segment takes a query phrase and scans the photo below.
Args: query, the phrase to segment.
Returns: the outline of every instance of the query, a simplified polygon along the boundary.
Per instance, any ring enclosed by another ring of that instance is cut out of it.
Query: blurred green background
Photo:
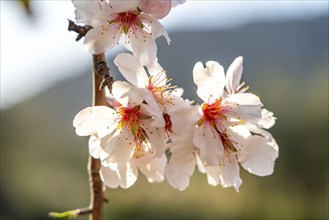
[[[192,79],[192,68],[197,61],[215,60],[220,62],[226,70],[236,56],[244,55],[244,68],[243,79],[251,87],[250,91],[258,95],[267,109],[273,111],[278,119],[276,124],[271,130],[279,145],[279,155],[273,175],[266,177],[257,177],[241,169],[242,185],[238,194],[231,188],[213,187],[208,185],[205,176],[196,171],[191,180],[189,188],[182,192],[172,189],[167,182],[159,184],[149,184],[141,174],[136,184],[129,189],[107,189],[106,194],[111,202],[104,207],[106,219],[328,219],[328,15],[320,17],[301,20],[273,22],[255,22],[235,28],[202,32],[194,31],[186,31],[169,33],[173,43],[169,46],[162,41],[158,41],[158,55],[160,62],[173,79],[173,83],[185,89],[184,97],[198,101]],[[87,206],[89,202],[88,178],[86,168],[88,154],[87,145],[87,138],[77,136],[72,125],[74,114],[91,103],[91,81],[90,66],[87,62],[84,75],[64,81],[54,86],[50,89],[11,108],[1,111],[1,182],[0,219],[48,219],[47,215],[48,211],[63,211]],[[108,57],[109,64],[116,79],[121,79],[112,62],[114,57]],[[73,64],[70,71],[76,71]],[[75,37],[72,33],[72,44]]]

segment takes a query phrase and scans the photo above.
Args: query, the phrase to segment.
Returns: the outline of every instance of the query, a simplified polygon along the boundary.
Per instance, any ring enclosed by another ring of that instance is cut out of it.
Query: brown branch
[[[59,213],[57,212],[50,212],[49,215],[50,217],[59,218],[72,218],[83,215],[89,214],[89,220],[101,220],[103,217],[103,203],[109,201],[104,197],[103,184],[100,176],[101,162],[99,159],[96,159],[89,155],[88,160],[88,165],[87,167],[89,176],[90,186],[90,203],[89,207],[81,209],[71,210]],[[110,90],[114,81],[109,73],[109,69],[107,66],[104,53],[96,55],[93,55],[93,95],[92,106],[99,106],[103,105],[108,106],[108,102],[106,101],[105,92],[103,89],[106,85]],[[78,26],[73,22],[69,20],[69,25],[68,30],[77,32],[79,34],[76,40],[80,40],[91,28],[90,26]]]
[[[90,207],[92,207],[92,211],[89,217],[90,220],[101,220],[103,215],[103,205],[104,199],[103,184],[100,175],[101,161],[90,156],[89,155],[88,167],[88,171],[90,179]],[[105,91],[102,89],[100,89],[103,82],[102,72],[105,68],[108,75],[108,69],[105,62],[105,55],[103,54],[93,55],[93,97],[92,106],[108,105],[105,96]]]
[[[90,29],[92,29],[92,27],[88,25],[83,26],[77,25],[72,21],[68,19],[69,23],[68,28],[69,31],[74,31],[79,34],[78,35],[76,38],[76,41],[79,41],[81,38],[85,36]]]

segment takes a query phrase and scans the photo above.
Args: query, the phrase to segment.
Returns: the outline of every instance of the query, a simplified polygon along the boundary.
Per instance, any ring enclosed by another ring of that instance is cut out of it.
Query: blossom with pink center
[[[191,101],[182,99],[176,92],[176,87],[171,85],[164,69],[156,62],[150,65],[144,67],[148,70],[146,71],[141,63],[133,55],[126,53],[122,53],[117,55],[114,61],[120,71],[127,81],[136,86],[144,89],[144,95],[146,103],[150,103],[153,108],[148,109],[157,112],[161,111],[165,124],[165,130],[168,137],[172,132],[179,133],[184,132],[188,126],[193,124],[195,122],[197,115],[197,108],[193,106]]]
[[[136,57],[144,64],[152,64],[156,59],[157,47],[155,41],[160,35],[164,36],[169,44],[170,40],[167,33],[159,21],[150,15],[141,11],[138,7],[139,1],[111,1],[107,3],[104,1],[96,0],[86,1],[72,0],[76,9],[75,12],[77,22],[92,26],[93,28],[87,32],[84,41],[84,45],[85,49],[94,54],[100,54],[112,48],[120,42],[124,44],[127,49],[131,50]]]
[[[154,172],[149,171],[150,180],[159,181],[158,176],[156,179],[153,172],[163,173],[164,166],[157,163],[163,164],[163,159],[159,160],[155,158],[162,158],[164,153],[164,122],[162,116],[159,121],[156,117],[162,113],[154,114],[150,114],[148,108],[150,108],[149,104],[145,104],[143,94],[140,89],[130,85],[127,82],[117,81],[113,83],[113,97],[120,104],[115,110],[106,106],[98,106],[88,107],[80,111],[73,120],[73,124],[76,129],[76,133],[81,136],[91,136],[89,142],[89,151],[92,156],[101,160],[103,167],[108,167],[112,171],[103,172],[108,174],[115,171],[118,175],[123,172],[127,172],[131,177],[129,181],[131,183],[136,172],[129,168],[139,168],[145,174],[148,170],[152,168]],[[123,180],[119,185],[128,187],[130,185]],[[153,169],[148,163],[152,164],[159,168]],[[159,127],[153,126],[153,124],[159,124]],[[116,171],[113,167],[117,167]],[[146,170],[145,166],[149,167]],[[106,178],[104,173],[104,179]]]
[[[278,147],[274,141],[262,135],[255,135],[251,133],[247,124],[254,124],[265,118],[265,112],[261,110],[262,105],[258,97],[252,94],[240,93],[235,89],[230,93],[226,93],[224,90],[226,83],[224,71],[223,67],[218,63],[213,61],[208,61],[205,68],[201,63],[197,63],[194,68],[193,73],[194,81],[197,85],[197,93],[204,102],[199,108],[199,119],[196,124],[196,127],[191,127],[189,132],[182,135],[172,135],[173,146],[170,148],[172,155],[166,168],[165,174],[169,183],[174,187],[180,190],[184,190],[188,186],[190,177],[194,170],[195,164],[197,164],[200,171],[207,174],[208,183],[214,186],[219,184],[225,187],[233,187],[238,191],[242,181],[240,177],[240,169],[239,164],[245,169],[251,173],[261,176],[270,175],[273,171],[275,161],[278,156]],[[238,88],[234,86],[230,88]]]

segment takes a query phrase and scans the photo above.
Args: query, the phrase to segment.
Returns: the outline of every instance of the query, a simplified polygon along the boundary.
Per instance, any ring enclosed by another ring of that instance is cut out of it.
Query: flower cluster
[[[243,69],[243,58],[239,57],[234,60],[225,74],[224,69],[218,62],[209,61],[204,65],[199,62],[194,65],[193,78],[197,88],[197,94],[204,101],[201,105],[182,98],[183,89],[171,84],[165,71],[157,61],[155,39],[162,34],[169,41],[167,33],[158,21],[169,13],[171,8],[183,1],[153,0],[132,0],[128,1],[100,0],[79,1],[73,0],[77,21],[94,27],[86,34],[84,45],[89,52],[96,54],[105,52],[121,41],[132,53],[117,54],[114,63],[127,81],[115,81],[112,86],[112,93],[108,95],[108,106],[95,106],[85,108],[76,115],[73,122],[77,134],[81,136],[89,136],[89,153],[102,161],[101,176],[107,186],[113,188],[120,187],[127,188],[133,185],[137,179],[139,170],[144,174],[149,182],[162,182],[165,178],[175,189],[184,190],[189,184],[189,180],[197,166],[199,171],[207,175],[208,183],[214,186],[220,184],[224,187],[234,187],[237,192],[242,182],[240,176],[240,166],[253,174],[260,176],[270,175],[273,171],[275,161],[278,156],[278,145],[267,129],[273,126],[276,119],[270,111],[266,110],[258,97],[251,93],[245,93],[249,88],[240,82]]]

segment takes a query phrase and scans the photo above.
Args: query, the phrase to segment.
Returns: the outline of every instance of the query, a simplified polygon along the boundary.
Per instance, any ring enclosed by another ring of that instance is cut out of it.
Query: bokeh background
[[[191,179],[189,188],[181,192],[170,187],[168,183],[150,184],[141,174],[136,184],[129,189],[107,189],[106,194],[110,201],[105,207],[105,219],[328,219],[328,1],[314,1],[270,2],[266,3],[226,1],[221,3],[208,1],[193,1],[172,10],[172,20],[163,19],[173,42],[168,46],[163,39],[157,40],[159,61],[173,79],[173,83],[184,88],[184,97],[200,102],[196,96],[192,76],[193,65],[198,61],[217,60],[227,69],[230,63],[239,55],[244,56],[244,68],[243,79],[251,87],[250,91],[260,96],[266,108],[274,112],[277,119],[276,125],[270,130],[279,144],[280,152],[273,175],[266,177],[257,177],[241,169],[242,185],[238,194],[233,188],[214,187],[207,185],[206,176],[196,171]],[[89,54],[82,49],[81,42],[74,43],[75,34],[66,31],[67,18],[74,19],[72,3],[63,1],[1,1],[1,158],[0,219],[48,219],[47,212],[52,211],[63,211],[87,206],[89,202],[88,178],[86,168],[88,154],[86,138],[76,136],[72,123],[75,114],[91,103],[91,59]],[[113,65],[113,53],[108,56],[111,73],[117,79],[122,79]]]

